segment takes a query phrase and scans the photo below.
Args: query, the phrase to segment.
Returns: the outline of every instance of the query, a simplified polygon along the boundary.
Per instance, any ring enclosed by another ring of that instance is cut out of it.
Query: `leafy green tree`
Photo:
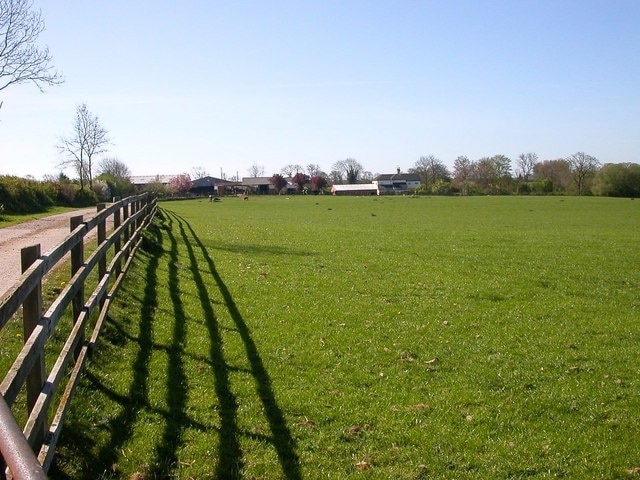
[[[596,195],[615,197],[621,197],[640,198],[640,165],[635,163],[626,163],[614,164],[610,163],[603,166],[596,174],[593,181],[592,192]]]

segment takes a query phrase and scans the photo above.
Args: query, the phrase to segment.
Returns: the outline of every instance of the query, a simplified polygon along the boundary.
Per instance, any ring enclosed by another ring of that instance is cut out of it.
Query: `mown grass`
[[[232,198],[216,203],[197,201],[164,204],[111,313],[104,338],[76,394],[51,478],[553,478],[626,478],[640,473],[639,366],[640,203],[622,199],[545,197],[413,198],[253,197],[248,201]]]

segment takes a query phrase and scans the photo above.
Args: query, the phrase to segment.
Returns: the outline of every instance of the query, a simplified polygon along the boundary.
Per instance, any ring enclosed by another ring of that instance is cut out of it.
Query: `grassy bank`
[[[233,198],[217,203],[194,201],[165,204],[111,313],[104,339],[78,391],[51,478],[360,478],[624,478],[640,467],[638,386],[640,258],[640,204],[629,200],[594,198],[414,198],[252,197],[248,202]]]
[[[11,226],[49,216],[67,212],[77,210],[77,208],[69,207],[56,207],[49,207],[46,212],[19,214],[0,212],[0,228]]]

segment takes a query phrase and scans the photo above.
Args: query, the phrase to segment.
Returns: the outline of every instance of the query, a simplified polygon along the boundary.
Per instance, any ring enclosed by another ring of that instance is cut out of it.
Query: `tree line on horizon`
[[[406,172],[418,176],[422,184],[415,193],[433,195],[486,195],[529,194],[547,195],[552,194],[640,197],[640,165],[635,163],[602,164],[594,157],[583,152],[578,152],[565,158],[539,161],[536,153],[520,153],[513,170],[511,159],[504,155],[498,155],[472,160],[465,156],[458,156],[451,171],[440,159],[432,155],[423,156]],[[270,178],[277,191],[286,186],[285,176],[290,178],[301,192],[305,187],[315,192],[333,184],[370,183],[377,177],[364,169],[353,157],[333,164],[330,174],[323,172],[317,164],[301,165],[288,165]],[[250,169],[250,173],[264,170],[253,165]]]
[[[523,153],[516,160],[515,174],[508,156],[498,155],[472,160],[465,156],[456,157],[452,171],[434,155],[423,156],[407,171],[420,177],[422,184],[416,193],[429,195],[544,194],[590,195],[640,197],[640,165],[635,163],[601,164],[596,158],[583,152],[578,152],[565,158],[540,161],[535,153]],[[0,174],[0,212],[39,212],[52,205],[85,206],[135,192],[128,166],[116,158],[99,158],[106,153],[111,139],[98,117],[84,103],[77,106],[71,132],[59,138],[57,149],[62,156],[59,167],[71,167],[78,177],[72,180],[62,173],[56,177],[48,176],[41,182],[31,178],[22,178]],[[41,48],[35,44],[45,26],[40,11],[33,9],[33,0],[0,0],[0,41],[4,46],[0,51],[0,92],[12,85],[30,83],[38,87],[60,85],[65,79],[51,66],[52,58],[47,47]],[[318,164],[309,164],[305,167],[295,164],[287,165],[269,178],[278,192],[286,186],[289,178],[299,191],[319,192],[334,184],[370,183],[376,177],[354,158],[334,162],[329,173],[325,173]],[[160,195],[179,195],[188,192],[191,185],[191,175],[183,174],[174,178],[169,185],[154,182],[146,188]],[[249,168],[249,175],[256,177],[264,174],[264,168],[255,164]],[[195,167],[192,174],[195,179],[209,175],[203,167]]]
[[[578,152],[566,158],[540,161],[535,153],[523,153],[517,159],[514,173],[509,157],[501,154],[472,161],[465,156],[457,157],[451,172],[443,162],[433,155],[423,156],[406,172],[419,176],[421,183],[415,194],[432,195],[588,195],[640,198],[640,165],[635,163],[601,164],[596,158],[583,152]],[[0,174],[0,213],[27,213],[43,211],[54,205],[67,206],[87,206],[135,193],[135,188],[130,179],[131,175],[129,167],[117,158],[107,157],[98,162],[94,177],[93,168],[79,162],[75,164],[79,178],[71,179],[62,173],[57,176],[46,176],[43,181]],[[299,165],[287,165],[278,173],[271,175],[270,180],[276,191],[281,191],[291,181],[299,192],[317,193],[326,190],[333,184],[369,183],[376,177],[364,170],[361,164],[352,157],[334,164],[330,174],[324,173],[317,164],[309,164],[306,168]],[[149,183],[143,190],[155,193],[161,197],[187,195],[191,187],[191,175],[184,174],[174,177],[167,186],[158,181]],[[204,167],[193,167],[193,179],[209,176]],[[253,166],[250,172],[256,173],[261,171]]]

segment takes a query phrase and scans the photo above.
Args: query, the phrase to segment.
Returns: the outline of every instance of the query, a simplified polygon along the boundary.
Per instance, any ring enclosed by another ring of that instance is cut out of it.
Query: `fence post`
[[[139,210],[139,199],[136,199],[132,204],[133,213],[137,213]],[[132,227],[132,233],[131,231],[132,236],[134,235],[139,225],[140,220],[138,216]]]
[[[138,226],[138,221],[140,220],[136,218],[136,220],[132,222],[130,229],[129,239],[130,238],[132,238],[135,234],[135,232]],[[137,213],[138,209],[138,199],[130,204],[131,212],[130,212],[132,217],[133,216]]]
[[[84,239],[81,239],[71,250],[71,278],[82,267],[84,260]],[[84,304],[84,284],[79,287],[78,292],[72,301],[73,324],[78,319],[82,311]],[[83,223],[83,215],[70,217],[70,231],[74,230]],[[84,329],[79,335],[79,341],[76,347],[75,356],[77,358],[84,342]]]
[[[121,223],[120,209],[116,209],[114,213],[114,232],[120,227]],[[122,242],[121,241],[121,235],[119,235],[115,238],[114,245],[114,255],[117,255],[120,251]],[[117,279],[120,276],[121,270],[121,263],[122,262],[118,261],[115,266],[115,275]]]
[[[129,216],[129,205],[130,204],[126,203],[123,206],[123,223],[127,223],[126,222]],[[124,228],[123,233],[123,245],[127,243],[129,239],[129,228],[128,226]],[[128,252],[129,254],[128,248],[127,248],[124,253],[125,263],[128,256]]]
[[[99,246],[106,241],[106,219],[102,219],[97,226],[97,236],[98,246]],[[103,277],[106,275],[106,255],[102,255],[98,263],[98,268],[99,278],[98,282],[102,281]],[[97,213],[99,213],[105,209],[106,207],[105,203],[99,203],[97,206]],[[99,303],[101,311],[105,302],[105,298],[103,295]]]
[[[42,281],[40,279],[23,304],[23,326],[24,342],[26,343],[29,337],[41,318],[42,312]],[[45,374],[44,353],[41,351],[35,361],[34,365],[25,382],[26,386],[28,414],[33,409],[44,384]],[[32,246],[21,249],[21,268],[23,273],[41,256],[41,244]],[[44,440],[46,426],[43,422],[35,428],[36,433],[32,447],[37,451]]]

